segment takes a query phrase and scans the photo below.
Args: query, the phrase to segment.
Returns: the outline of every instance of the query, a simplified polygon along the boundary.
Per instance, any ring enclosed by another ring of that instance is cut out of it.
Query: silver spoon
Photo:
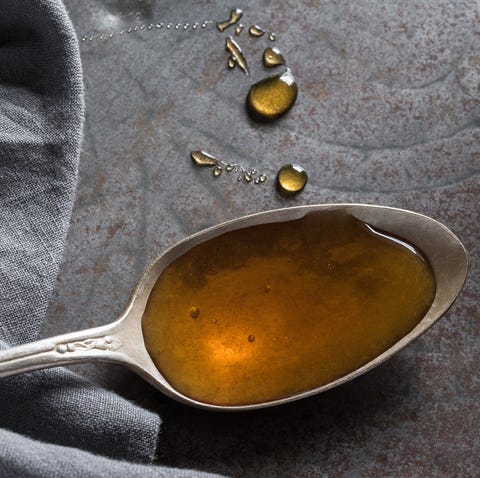
[[[322,392],[344,383],[372,369],[391,357],[430,328],[451,305],[461,290],[467,274],[467,257],[465,249],[457,237],[447,228],[435,220],[420,214],[390,207],[355,204],[328,204],[280,209],[247,216],[218,225],[188,237],[162,254],[150,264],[141,277],[133,292],[128,305],[122,315],[114,322],[107,325],[45,339],[8,349],[0,352],[0,378],[38,369],[85,362],[107,362],[121,364],[137,373],[163,393],[183,403],[204,409],[237,411],[261,408],[286,403]],[[200,402],[184,395],[171,386],[156,367],[146,349],[142,332],[142,316],[151,291],[161,273],[171,262],[199,244],[227,232],[256,225],[300,219],[308,213],[317,211],[339,211],[347,213],[372,226],[402,238],[420,249],[429,261],[436,281],[436,290],[433,302],[423,318],[414,329],[383,353],[359,368],[338,379],[319,387],[274,400],[248,405],[223,406]]]

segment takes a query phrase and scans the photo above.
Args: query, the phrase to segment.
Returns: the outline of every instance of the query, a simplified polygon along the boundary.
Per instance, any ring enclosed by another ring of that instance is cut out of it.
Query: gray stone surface
[[[469,278],[458,301],[433,330],[377,370],[331,392],[284,407],[245,414],[213,414],[190,409],[169,400],[125,370],[110,366],[73,368],[161,414],[165,423],[159,446],[159,463],[212,471],[235,477],[398,476],[480,476],[480,317],[478,306],[480,283],[479,257],[480,133],[480,15],[478,1],[298,1],[236,2],[245,11],[244,24],[257,23],[278,32],[277,42],[299,82],[299,99],[290,114],[272,125],[256,125],[245,115],[244,100],[251,81],[239,70],[226,70],[225,37],[211,26],[193,31],[147,29],[111,39],[85,42],[81,45],[87,97],[87,117],[78,193],[65,256],[44,334],[48,335],[108,323],[121,312],[140,273],[152,258],[180,239],[207,226],[249,213],[290,205],[348,201],[392,205],[425,213],[445,223],[463,240],[471,259]],[[188,22],[225,19],[233,5],[217,0],[207,2],[66,0],[79,36],[161,21]],[[264,185],[241,184],[225,174],[214,180],[210,170],[193,168],[188,152],[200,148],[268,174]],[[304,192],[294,199],[282,199],[274,192],[273,179],[280,166],[293,160],[308,169],[310,180]],[[249,60],[253,81],[269,74],[261,65],[261,52],[270,43],[266,38],[251,40],[245,32],[238,39]]]

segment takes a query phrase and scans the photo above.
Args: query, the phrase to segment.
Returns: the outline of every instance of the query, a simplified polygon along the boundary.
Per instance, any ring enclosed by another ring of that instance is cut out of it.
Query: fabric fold
[[[38,478],[63,478],[67,476],[71,478],[117,478],[121,477],[136,478],[164,478],[168,477],[183,478],[214,478],[220,475],[174,468],[150,466],[129,463],[96,456],[80,450],[38,442],[7,431],[0,431],[0,477],[5,478],[17,478],[21,477]],[[28,446],[28,453],[22,456],[21,450]]]
[[[63,4],[58,0],[0,0],[0,348],[36,340],[42,327],[60,263],[75,195],[84,109],[82,74],[77,39]],[[0,476],[93,476],[95,461],[82,450],[135,462],[151,462],[154,458],[161,422],[158,416],[63,369],[51,369],[0,380],[0,465]],[[79,465],[78,472],[64,472],[73,469],[73,463],[66,467],[67,457]],[[59,444],[69,448],[58,449]]]

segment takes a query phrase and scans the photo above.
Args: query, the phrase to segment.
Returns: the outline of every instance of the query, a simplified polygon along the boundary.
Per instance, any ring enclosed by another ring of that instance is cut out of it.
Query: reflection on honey
[[[435,283],[431,270],[419,252],[409,245],[342,213],[314,212],[299,220],[256,226],[227,233],[196,246],[186,254],[172,262],[161,275],[151,293],[142,322],[146,347],[159,370],[174,388],[188,397],[205,403],[221,405],[245,405],[276,399],[321,386],[349,373],[378,356],[413,329],[427,311],[434,297]]]

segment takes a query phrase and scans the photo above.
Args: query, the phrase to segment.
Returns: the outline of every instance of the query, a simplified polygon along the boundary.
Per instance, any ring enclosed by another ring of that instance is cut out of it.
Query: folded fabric
[[[64,7],[59,0],[0,0],[0,319],[0,348],[35,340],[39,334],[60,263],[74,197],[83,120],[83,93],[81,67],[77,41]],[[151,462],[155,455],[161,421],[158,416],[63,369],[50,369],[0,380],[0,477],[111,476],[202,476],[197,474],[108,460],[100,455],[136,462]]]
[[[117,478],[121,477],[136,478],[164,478],[168,477],[183,478],[213,478],[220,475],[207,474],[201,472],[162,467],[158,467],[135,464],[128,464],[124,462],[101,457],[76,449],[36,442],[11,432],[6,431],[0,434],[0,477],[5,478],[17,478],[26,476],[30,477],[61,478],[67,477],[72,478]],[[28,448],[28,453],[23,452]]]

